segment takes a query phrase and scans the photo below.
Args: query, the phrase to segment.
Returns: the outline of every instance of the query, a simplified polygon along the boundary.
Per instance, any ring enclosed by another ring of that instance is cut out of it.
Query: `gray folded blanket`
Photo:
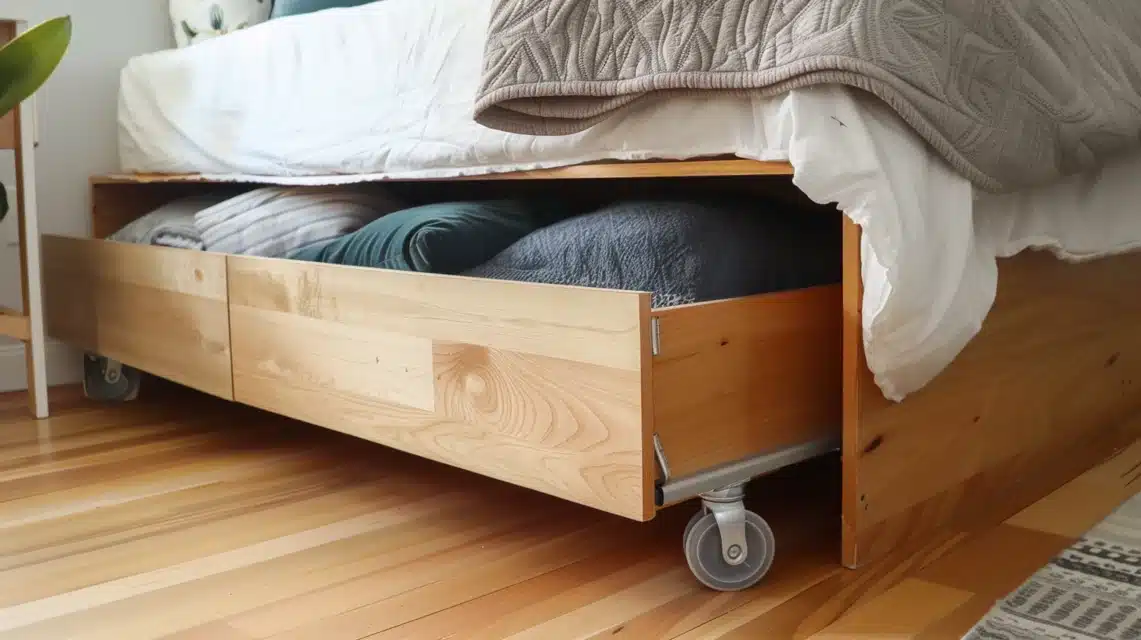
[[[198,250],[204,250],[204,243],[195,223],[195,213],[215,205],[225,200],[227,196],[207,194],[180,199],[167,204],[131,222],[109,236],[108,240]]]
[[[589,214],[569,218],[538,230],[521,239],[487,263],[462,274],[474,277],[652,292],[655,308],[786,290],[840,282],[842,270],[839,217],[814,211],[789,211],[787,207],[741,202],[704,203],[681,201],[629,201],[612,204]]]
[[[307,249],[322,245],[355,231],[383,215],[403,208],[400,203],[376,189],[348,186],[312,188],[275,186],[255,189],[231,198],[198,212],[195,216],[195,223],[207,250],[231,254],[281,258],[289,258]]]
[[[1141,2],[1137,0],[496,0],[484,50],[484,73],[475,106],[477,121],[493,128],[534,135],[560,135],[583,130],[648,96],[676,92],[779,94],[798,87],[839,83],[868,91],[882,99],[968,179],[990,190],[1012,190],[1050,182],[1141,146]]]

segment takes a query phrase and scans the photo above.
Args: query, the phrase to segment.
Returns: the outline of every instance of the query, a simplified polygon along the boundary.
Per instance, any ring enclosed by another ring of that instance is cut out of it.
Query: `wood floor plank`
[[[589,605],[605,597],[629,588],[677,567],[676,558],[660,553],[631,562],[629,549],[622,549],[596,555],[479,598],[471,600],[397,627],[369,636],[370,640],[415,640],[447,637],[462,629],[467,640],[490,640],[504,638],[528,631],[548,620]]]
[[[1050,559],[1073,543],[1073,539],[1005,524],[979,533],[962,543],[949,553],[923,568],[917,575],[923,580],[997,599],[1014,590],[1034,572],[1048,563]],[[1002,562],[996,563],[994,558],[1001,558]]]
[[[851,640],[855,638],[871,638],[896,639],[913,638],[969,601],[972,596],[970,592],[912,578],[908,578],[869,602],[854,609],[824,630],[811,636],[812,640]]]
[[[934,622],[915,637],[915,640],[961,640],[965,633],[988,613],[995,603],[992,598],[975,596],[941,619]]]
[[[651,639],[959,638],[1002,597],[1141,486],[1141,442],[1134,445],[1001,525],[947,534],[854,572],[837,565],[838,470],[833,461],[809,464],[755,482],[753,504],[774,526],[779,554],[768,578],[752,590],[720,594],[701,587],[686,568],[680,536],[693,504],[666,510],[650,523],[636,523],[303,424],[171,388],[128,405],[95,405],[72,395],[52,418],[39,424],[24,417],[22,396],[8,413],[0,401],[0,639],[172,640],[351,640]]]
[[[1107,516],[1119,505],[1141,489],[1141,440],[1124,449],[1103,464],[1090,470],[1008,520],[1009,524],[1071,538],[1078,538]]]
[[[292,640],[356,640],[384,631],[467,601],[484,596],[570,564],[605,546],[607,542],[603,535],[608,525],[596,525],[568,531],[566,522],[556,529],[541,523],[506,540],[500,546],[490,545],[478,552],[471,551],[448,565],[435,558],[398,568],[385,578],[382,591],[370,593],[373,603],[321,619],[314,619],[310,613],[305,614],[306,621],[297,626],[295,621],[271,637]],[[254,637],[270,637],[265,628],[249,628],[241,619],[230,622],[237,628],[253,632]],[[280,618],[273,623],[281,625]]]
[[[337,522],[339,531],[308,531],[310,544],[313,534],[341,533],[335,540],[299,548],[287,554],[264,558],[265,548],[244,548],[236,560],[243,565],[176,584],[160,585],[145,592],[26,629],[40,637],[65,637],[79,629],[101,629],[84,633],[84,638],[113,640],[158,637],[191,629],[205,621],[221,624],[232,634],[252,635],[224,622],[228,618],[268,605],[303,596],[322,586],[345,585],[370,598],[364,578],[381,574],[424,557],[470,557],[470,547],[493,543],[513,526],[531,526],[526,518],[505,518],[486,530],[448,531],[447,526],[462,522],[464,509],[471,505],[455,504],[437,511],[438,504],[427,504],[418,509],[398,508],[388,515],[402,519],[378,528],[359,528],[361,522]],[[211,557],[197,564],[217,569],[226,558]],[[277,547],[306,542],[296,537],[273,541]],[[425,520],[439,523],[434,530]],[[356,532],[345,530],[350,526],[358,527]],[[356,559],[346,564],[345,557]]]

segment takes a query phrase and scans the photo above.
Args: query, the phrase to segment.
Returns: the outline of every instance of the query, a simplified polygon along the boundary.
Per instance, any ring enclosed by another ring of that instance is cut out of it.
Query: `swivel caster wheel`
[[[141,376],[139,372],[116,361],[96,355],[88,354],[84,356],[84,369],[83,388],[85,396],[92,400],[104,402],[129,402],[137,397],[141,383]]]
[[[703,509],[691,519],[684,536],[684,551],[687,562],[695,577],[706,586],[716,591],[738,591],[746,589],[758,583],[771,568],[775,552],[775,538],[769,525],[757,514],[738,506],[739,513],[722,512],[722,520],[740,518],[743,513],[743,522],[737,520],[738,534],[743,533],[743,544],[732,543],[725,546],[717,512]]]

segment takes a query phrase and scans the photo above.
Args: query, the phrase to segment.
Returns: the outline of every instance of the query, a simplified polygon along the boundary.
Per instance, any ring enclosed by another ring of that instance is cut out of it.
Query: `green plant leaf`
[[[193,41],[198,36],[198,32],[191,28],[186,20],[181,20],[181,27],[183,31],[189,41]]]
[[[72,27],[70,18],[66,16],[49,20],[30,29],[0,48],[0,116],[5,115],[37,91],[52,74],[65,54],[70,43]]]

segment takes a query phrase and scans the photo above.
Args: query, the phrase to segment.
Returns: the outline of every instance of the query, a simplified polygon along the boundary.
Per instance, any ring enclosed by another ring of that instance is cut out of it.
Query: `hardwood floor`
[[[838,567],[839,461],[820,461],[756,482],[751,491],[753,507],[775,526],[779,554],[769,579],[749,592],[725,594],[706,591],[690,576],[681,552],[681,530],[693,511],[688,505],[668,510],[652,523],[638,524],[398,453],[352,438],[199,396],[145,388],[142,400],[128,405],[98,406],[81,401],[74,390],[53,390],[54,418],[38,423],[24,417],[23,398],[0,399],[0,638],[242,640],[255,638],[341,640],[371,639],[628,638],[635,639],[958,638],[1000,598],[1132,494],[1141,471],[1141,444],[1135,445],[1007,522],[977,531],[950,533],[926,547],[854,572]]]

